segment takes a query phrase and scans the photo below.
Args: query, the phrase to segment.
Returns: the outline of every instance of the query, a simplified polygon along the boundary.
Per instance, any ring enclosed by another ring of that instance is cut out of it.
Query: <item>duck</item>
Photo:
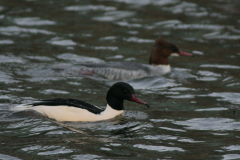
[[[111,86],[107,93],[106,97],[107,103],[105,110],[84,101],[73,99],[63,98],[59,98],[44,100],[30,104],[26,104],[20,105],[15,107],[15,111],[32,110],[37,112],[51,119],[58,121],[71,121],[86,122],[101,121],[111,119],[119,115],[124,115],[124,108],[123,101],[126,100],[134,102],[145,105],[149,108],[149,104],[141,100],[137,97],[134,90],[132,86],[127,83],[123,82],[117,82]]]
[[[111,80],[128,80],[137,79],[145,77],[150,77],[163,75],[170,72],[171,68],[168,61],[168,57],[171,56],[193,56],[192,54],[188,53],[185,52],[181,50],[173,43],[169,42],[165,40],[160,36],[155,41],[149,60],[149,64],[142,64],[130,62],[111,62],[97,63],[93,63],[77,64],[81,66],[80,69],[80,74],[83,73],[87,73],[87,75],[91,75],[96,74]]]

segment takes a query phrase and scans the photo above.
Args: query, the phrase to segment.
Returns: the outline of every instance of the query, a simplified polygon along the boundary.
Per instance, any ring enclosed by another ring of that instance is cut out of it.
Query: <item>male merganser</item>
[[[80,64],[80,65],[85,67],[81,68],[82,69],[86,71],[86,73],[95,73],[109,79],[123,80],[127,80],[145,77],[156,76],[162,75],[167,73],[171,71],[170,65],[169,65],[168,61],[168,57],[171,56],[177,56],[181,55],[188,56],[192,56],[192,54],[181,51],[176,45],[172,43],[165,40],[160,36],[156,40],[152,51],[150,56],[149,63],[151,65],[126,62],[111,62],[105,63],[91,64],[93,63]]]
[[[135,92],[132,86],[126,83],[122,82],[118,82],[111,86],[107,93],[106,99],[107,101],[107,106],[105,110],[103,110],[89,103],[82,101],[74,99],[68,99],[60,98],[45,100],[36,103],[25,105],[21,105],[14,108],[17,110],[34,110],[52,119],[59,121],[98,121],[110,119],[116,117],[116,116],[124,113],[123,100],[127,100],[142,104],[143,104],[149,107],[147,103],[142,101],[136,97]]]

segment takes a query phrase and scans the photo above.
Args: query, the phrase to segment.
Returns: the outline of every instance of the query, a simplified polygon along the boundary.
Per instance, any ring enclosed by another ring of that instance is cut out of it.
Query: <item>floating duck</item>
[[[15,110],[33,110],[43,115],[55,120],[60,121],[98,121],[110,119],[115,117],[124,113],[123,100],[127,100],[145,105],[149,107],[149,105],[136,97],[135,92],[132,86],[126,83],[122,82],[118,82],[111,86],[106,95],[107,105],[106,109],[104,110],[84,101],[74,99],[54,98],[56,99],[42,100],[42,101],[30,104],[25,104],[15,107]]]
[[[153,49],[151,53],[149,61],[149,65],[129,62],[118,62],[96,63],[92,63],[80,64],[88,74],[95,74],[93,73],[100,75],[109,79],[118,80],[128,80],[146,77],[156,76],[163,75],[170,72],[171,68],[168,62],[168,57],[171,56],[192,56],[192,54],[181,51],[176,45],[163,39],[162,37],[159,37],[155,42]]]

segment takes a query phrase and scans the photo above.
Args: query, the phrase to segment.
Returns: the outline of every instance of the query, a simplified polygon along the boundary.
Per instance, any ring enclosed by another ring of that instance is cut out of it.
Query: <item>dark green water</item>
[[[54,0],[1,0],[0,5],[0,148],[0,159],[128,159],[225,159],[240,159],[240,113],[239,109],[240,105],[240,0],[194,0],[190,1],[176,0],[87,0],[83,1],[77,0],[60,1]],[[159,35],[178,45],[181,50],[194,54],[196,57],[173,57],[169,59],[173,71],[165,76],[151,77],[127,81],[136,89],[137,96],[150,104],[150,108],[129,102],[125,102],[126,113],[125,117],[103,122],[87,123],[61,123],[35,116],[31,113],[15,113],[9,109],[19,104],[32,102],[41,99],[46,99],[58,97],[81,99],[104,108],[106,104],[105,94],[110,86],[115,81],[96,76],[85,76],[77,74],[72,69],[72,64],[89,61],[95,63],[103,61],[130,61],[147,64],[154,41]],[[54,67],[68,66],[69,70],[55,70]]]

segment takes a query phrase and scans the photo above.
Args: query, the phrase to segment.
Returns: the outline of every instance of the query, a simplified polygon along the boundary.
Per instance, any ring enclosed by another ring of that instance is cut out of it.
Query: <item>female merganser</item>
[[[167,73],[171,71],[170,65],[169,65],[168,61],[168,57],[171,56],[177,56],[181,55],[188,56],[192,56],[192,54],[181,51],[176,45],[170,42],[166,41],[160,36],[155,42],[153,49],[150,56],[149,63],[151,65],[126,62],[110,62],[106,63],[90,64],[92,63],[80,64],[80,65],[85,67],[80,68],[80,70],[82,69],[84,74],[84,72],[89,73],[95,73],[109,79],[122,80],[127,80],[145,77],[156,76],[162,75]]]
[[[142,104],[143,104],[149,107],[147,103],[142,101],[136,97],[135,92],[132,86],[126,83],[122,82],[118,82],[111,86],[107,93],[106,99],[107,101],[107,106],[105,110],[103,110],[89,103],[82,101],[74,99],[66,99],[60,98],[45,100],[36,103],[25,105],[21,105],[14,108],[17,110],[34,110],[52,119],[59,121],[98,121],[110,119],[116,117],[116,116],[124,113],[123,100],[127,100]]]

